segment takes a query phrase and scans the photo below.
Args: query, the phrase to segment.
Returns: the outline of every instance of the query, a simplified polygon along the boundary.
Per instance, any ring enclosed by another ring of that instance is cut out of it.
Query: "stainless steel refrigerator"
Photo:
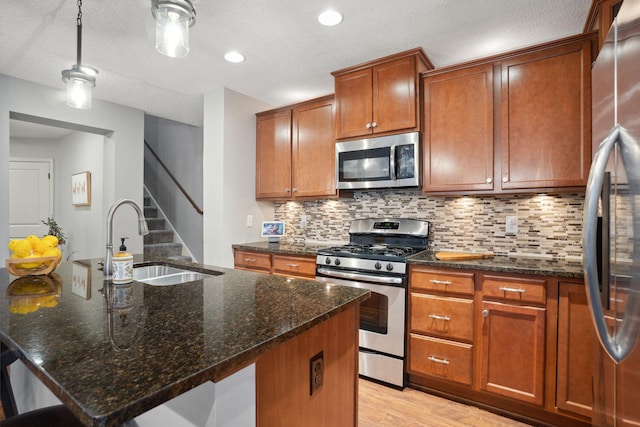
[[[640,426],[640,304],[640,0],[624,0],[612,27],[592,69],[592,131],[595,151],[586,193],[583,236],[585,279],[588,300],[594,326],[599,343],[594,348],[592,425],[597,426]]]

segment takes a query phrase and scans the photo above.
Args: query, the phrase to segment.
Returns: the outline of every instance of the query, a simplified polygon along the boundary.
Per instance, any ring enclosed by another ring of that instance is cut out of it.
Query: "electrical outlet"
[[[506,216],[506,234],[513,235],[517,234],[518,232],[518,217],[516,216]]]
[[[321,387],[323,383],[324,368],[323,351],[321,351],[310,359],[310,396]]]
[[[247,215],[246,224],[246,226],[250,228],[251,227],[253,226],[253,215]]]
[[[300,224],[299,224],[301,229],[303,229],[303,230],[307,228],[308,221],[307,216],[306,214],[302,214],[300,220]]]

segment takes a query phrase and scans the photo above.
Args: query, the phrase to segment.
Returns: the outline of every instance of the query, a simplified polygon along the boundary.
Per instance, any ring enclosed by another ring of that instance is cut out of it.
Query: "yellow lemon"
[[[58,246],[59,240],[56,236],[50,235],[45,235],[47,236],[43,236],[41,240],[44,241],[49,242],[52,247]]]
[[[55,254],[56,257],[57,255],[58,261],[60,261],[62,257],[62,253],[59,248],[55,247],[56,248],[52,248],[52,250]],[[53,255],[52,255],[50,256],[55,256]]]
[[[27,256],[31,253],[32,247],[31,249],[31,244],[28,240],[24,239],[22,239],[17,242],[15,246],[14,253],[17,257],[22,258],[26,257]]]
[[[32,249],[36,249],[37,244],[39,243],[40,239],[38,236],[34,235],[30,235],[26,237],[25,240],[29,241],[32,247]]]
[[[44,240],[40,240],[36,246],[35,251],[36,251],[41,254],[43,254],[49,249],[50,249],[54,247],[49,241]]]
[[[17,244],[19,240],[20,239],[11,239],[8,244],[8,247],[11,252],[15,251],[15,247]]]
[[[25,262],[17,265],[20,266],[18,267],[25,269],[34,269],[39,267],[43,264],[40,262]],[[41,254],[34,253],[27,256],[22,259],[28,260],[31,258],[39,258]]]

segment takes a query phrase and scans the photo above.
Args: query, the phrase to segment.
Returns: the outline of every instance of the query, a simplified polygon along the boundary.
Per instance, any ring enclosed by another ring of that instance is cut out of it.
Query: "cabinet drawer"
[[[433,376],[467,385],[471,385],[472,375],[472,346],[468,344],[464,344],[440,339],[421,336],[416,334],[410,334],[409,372],[416,374]]]
[[[526,279],[484,275],[482,282],[482,290],[483,296],[487,296],[504,300],[543,304],[546,304],[546,280],[542,279]]]
[[[257,271],[263,271],[269,273],[271,270],[271,255],[266,253],[251,252],[236,250],[234,256],[234,260],[235,268],[252,270]]]
[[[417,290],[436,291],[453,293],[469,295],[473,295],[474,291],[474,273],[441,272],[437,270],[430,270],[417,267],[412,267],[410,271],[410,286],[412,290]]]
[[[412,332],[436,335],[448,338],[454,338],[464,340],[471,342],[473,339],[473,300],[448,297],[442,297],[417,293],[411,293],[411,314],[410,327]]]
[[[273,274],[309,278],[315,278],[316,258],[310,257],[303,257],[287,256],[273,255]]]

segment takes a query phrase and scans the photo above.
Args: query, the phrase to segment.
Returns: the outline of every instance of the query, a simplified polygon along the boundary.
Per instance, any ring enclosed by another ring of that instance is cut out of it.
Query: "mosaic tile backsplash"
[[[352,219],[380,217],[422,219],[430,222],[429,248],[434,251],[441,250],[484,252],[493,252],[498,255],[530,256],[543,258],[582,259],[582,229],[584,193],[560,194],[513,195],[449,197],[429,197],[417,192],[379,191],[355,192],[353,199],[325,200],[275,203],[275,219],[286,222],[286,241],[294,243],[303,243],[307,241],[330,242],[347,242],[349,238],[348,229]],[[517,216],[518,233],[512,235],[506,234],[506,216]],[[306,230],[301,227],[301,217],[306,214],[307,224]]]

